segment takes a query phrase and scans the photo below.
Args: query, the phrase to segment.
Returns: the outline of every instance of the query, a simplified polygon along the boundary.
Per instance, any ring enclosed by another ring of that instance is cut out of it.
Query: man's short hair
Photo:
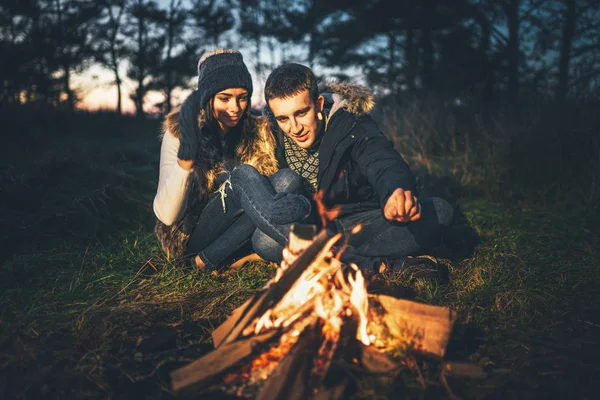
[[[275,98],[287,98],[295,95],[307,89],[311,98],[315,103],[319,95],[318,85],[316,77],[310,68],[300,64],[294,63],[285,63],[274,69],[269,75],[266,81],[264,90],[265,100],[268,104],[269,100]]]

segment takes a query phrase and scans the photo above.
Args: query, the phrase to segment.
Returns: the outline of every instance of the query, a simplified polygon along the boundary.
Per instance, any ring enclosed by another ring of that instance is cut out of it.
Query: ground
[[[212,349],[209,332],[273,275],[275,265],[255,262],[215,277],[166,260],[153,234],[152,202],[158,175],[160,121],[101,115],[56,115],[52,113],[14,123],[1,153],[0,184],[0,242],[0,397],[26,399],[57,398],[168,399],[176,397],[169,390],[168,373]],[[401,374],[390,392],[360,384],[354,398],[451,398],[452,394],[465,399],[494,398],[592,398],[598,392],[600,313],[600,233],[575,203],[540,207],[536,199],[504,200],[478,195],[477,190],[458,190],[452,200],[457,208],[457,218],[437,258],[449,268],[450,281],[441,284],[418,281],[386,282],[387,288],[416,301],[452,307],[459,315],[446,360],[482,365],[483,373],[476,376],[447,376],[448,391],[435,373],[420,378],[414,370]],[[443,181],[424,180],[427,190],[444,192]]]

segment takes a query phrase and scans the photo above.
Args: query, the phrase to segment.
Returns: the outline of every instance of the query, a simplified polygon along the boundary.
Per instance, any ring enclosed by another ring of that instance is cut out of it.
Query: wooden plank
[[[264,334],[243,339],[234,343],[223,345],[197,360],[183,367],[176,370],[170,374],[172,390],[176,392],[198,390],[208,385],[216,378],[241,361],[255,352],[260,345],[265,343],[275,336],[276,331],[271,331]]]
[[[384,295],[372,295],[381,304],[385,311],[383,319],[393,336],[404,337],[410,336],[414,344],[414,351],[438,358],[444,357],[456,316],[454,312],[447,307],[434,306],[396,298]]]

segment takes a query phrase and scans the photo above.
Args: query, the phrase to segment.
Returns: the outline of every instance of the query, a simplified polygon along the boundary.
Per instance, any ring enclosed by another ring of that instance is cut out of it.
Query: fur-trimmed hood
[[[325,108],[329,109],[329,119],[337,110],[344,109],[350,113],[358,116],[367,114],[371,112],[375,105],[374,97],[370,90],[363,86],[358,84],[341,82],[322,82],[319,86],[319,92],[325,99]]]

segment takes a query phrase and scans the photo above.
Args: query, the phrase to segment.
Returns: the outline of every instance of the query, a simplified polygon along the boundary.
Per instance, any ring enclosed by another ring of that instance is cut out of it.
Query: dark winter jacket
[[[368,114],[374,107],[373,95],[360,85],[350,84],[328,83],[320,85],[320,92],[325,98],[326,128],[319,145],[319,171],[317,179],[317,191],[322,191],[326,207],[341,206],[340,216],[356,212],[383,207],[395,188],[416,191],[416,182],[407,164],[393,145]],[[280,168],[288,167],[283,150],[283,133],[271,118],[271,126],[275,133],[277,145],[276,155]]]

